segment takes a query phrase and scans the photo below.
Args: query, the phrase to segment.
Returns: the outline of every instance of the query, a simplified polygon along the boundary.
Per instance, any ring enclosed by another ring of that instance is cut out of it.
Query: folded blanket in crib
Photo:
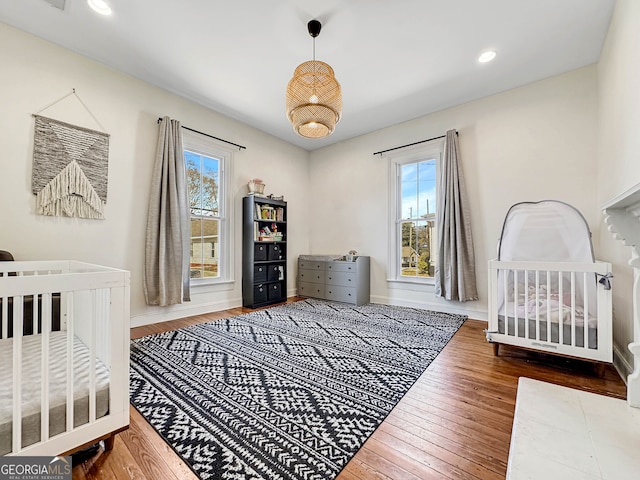
[[[526,318],[533,319],[537,318],[538,312],[541,319],[547,320],[547,316],[553,323],[559,323],[561,318],[563,324],[571,324],[573,314],[575,311],[576,325],[583,326],[584,310],[581,306],[575,306],[575,308],[565,304],[561,304],[557,299],[549,299],[543,298],[536,299],[534,298],[529,300],[524,304],[518,305],[516,310],[518,318]],[[589,323],[589,327],[596,327],[596,319],[590,314]]]

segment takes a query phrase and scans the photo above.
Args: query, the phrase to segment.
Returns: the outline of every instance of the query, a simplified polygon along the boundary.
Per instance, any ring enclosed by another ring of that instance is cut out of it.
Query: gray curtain
[[[165,306],[190,301],[189,274],[190,222],[189,205],[182,137],[180,122],[165,116],[160,122],[157,148],[151,188],[146,237],[144,281],[144,291],[147,304]]]
[[[435,292],[437,296],[443,297],[447,300],[469,301],[478,299],[475,274],[475,262],[471,229],[471,219],[462,171],[460,163],[458,140],[455,130],[451,130],[446,133],[445,150],[440,173],[440,181],[437,199],[437,230],[438,258],[435,270]]]

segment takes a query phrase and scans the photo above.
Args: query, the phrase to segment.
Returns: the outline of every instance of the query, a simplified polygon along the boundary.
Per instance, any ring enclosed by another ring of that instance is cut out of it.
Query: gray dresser
[[[340,260],[341,256],[319,255],[300,255],[298,259],[298,295],[361,305],[370,302],[370,258],[366,256],[358,256],[351,262]]]

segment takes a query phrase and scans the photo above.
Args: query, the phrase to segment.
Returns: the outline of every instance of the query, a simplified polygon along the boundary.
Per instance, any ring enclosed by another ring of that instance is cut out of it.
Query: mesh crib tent
[[[612,362],[612,311],[609,278],[610,264],[594,260],[591,236],[586,220],[577,209],[563,202],[549,200],[538,202],[523,202],[512,206],[506,215],[498,248],[498,259],[489,261],[489,325],[486,338],[497,345],[507,344],[593,360]]]

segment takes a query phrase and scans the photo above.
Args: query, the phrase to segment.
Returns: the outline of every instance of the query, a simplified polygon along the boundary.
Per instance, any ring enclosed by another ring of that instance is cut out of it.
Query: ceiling
[[[309,151],[430,113],[597,62],[616,0],[324,0],[320,1],[288,0],[107,0],[114,12],[110,17],[99,16],[81,0],[16,0],[0,2],[0,20],[229,116]],[[344,113],[332,136],[312,141],[294,134],[285,114],[285,90],[296,66],[312,57],[313,42],[307,31],[307,22],[315,18],[323,23],[322,33],[316,40],[316,58],[331,64],[342,87]],[[488,48],[498,52],[495,61],[482,65],[476,58]],[[65,4],[63,11],[49,3]]]

